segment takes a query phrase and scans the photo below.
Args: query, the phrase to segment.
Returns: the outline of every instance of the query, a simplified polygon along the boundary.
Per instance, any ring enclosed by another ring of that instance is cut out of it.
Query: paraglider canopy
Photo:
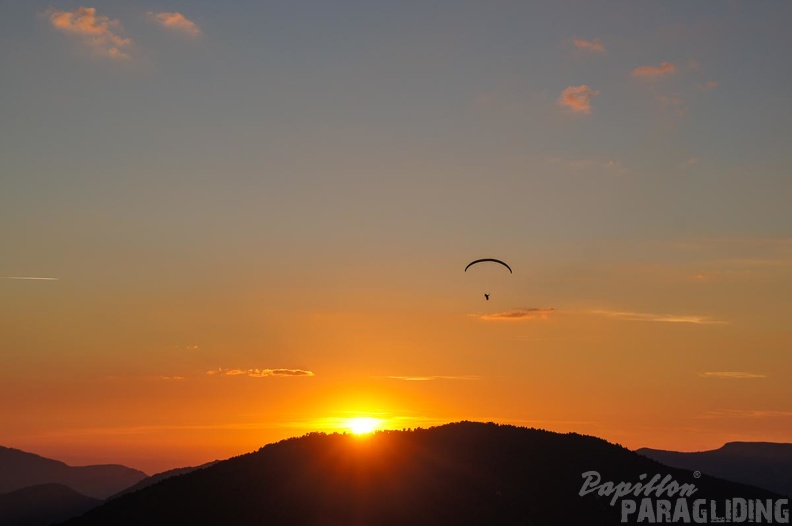
[[[479,263],[486,262],[492,262],[500,264],[504,266],[508,269],[510,273],[513,273],[511,267],[506,263],[498,259],[490,258],[481,258],[483,259],[478,259],[471,262],[465,267],[465,272],[472,266]]]

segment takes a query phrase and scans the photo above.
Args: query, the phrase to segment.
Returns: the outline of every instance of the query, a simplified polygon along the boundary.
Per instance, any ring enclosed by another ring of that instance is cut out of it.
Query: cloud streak
[[[162,27],[188,37],[196,38],[202,35],[201,29],[192,21],[188,19],[182,14],[178,12],[164,12],[156,13],[149,11],[147,14],[148,19]]]
[[[792,411],[765,410],[726,409],[728,410],[715,410],[707,412],[704,418],[785,418],[792,417]]]
[[[699,376],[706,378],[733,379],[748,379],[767,378],[768,376],[764,374],[738,371],[717,371],[715,372],[707,372],[699,373]]]
[[[563,90],[558,100],[558,104],[562,107],[567,109],[575,113],[581,113],[587,115],[591,114],[592,110],[591,105],[591,99],[595,96],[599,95],[599,91],[593,89],[586,85],[569,86]]]
[[[458,376],[450,375],[433,375],[429,376],[388,376],[385,378],[406,381],[423,381],[446,380],[461,380],[465,381],[470,380],[477,380],[481,378],[476,375],[464,375]]]
[[[728,322],[713,319],[707,316],[693,315],[658,314],[621,311],[601,310],[592,310],[591,313],[617,319],[629,321],[661,322],[670,323],[710,324],[724,324]]]
[[[260,378],[269,377],[293,377],[314,376],[314,372],[300,369],[248,369],[244,370],[240,369],[227,369],[219,368],[216,370],[207,371],[206,375],[239,376],[244,376]]]
[[[523,320],[546,319],[548,314],[556,309],[550,308],[529,308],[527,309],[514,309],[502,312],[488,314],[478,315],[479,318],[485,320]]]
[[[85,46],[91,49],[94,55],[115,59],[128,59],[132,58],[123,50],[132,46],[132,39],[121,37],[118,33],[121,29],[120,21],[97,15],[95,8],[80,7],[73,11],[60,10],[53,8],[48,9],[45,13],[51,25],[56,29],[66,34],[79,38]]]
[[[637,78],[654,79],[673,74],[678,70],[674,64],[667,62],[663,62],[658,66],[640,66],[634,69],[631,73],[632,76]]]
[[[597,53],[605,53],[606,49],[599,39],[594,38],[591,42],[583,39],[574,39],[573,42],[576,47],[580,49]]]
[[[22,276],[4,276],[0,278],[0,279],[19,280],[34,280],[51,281],[55,281],[60,280],[60,278],[54,277],[44,277]]]

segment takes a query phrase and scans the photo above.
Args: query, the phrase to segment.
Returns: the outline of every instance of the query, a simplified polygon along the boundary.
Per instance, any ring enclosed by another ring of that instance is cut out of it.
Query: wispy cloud
[[[726,409],[722,410],[716,410],[708,411],[703,418],[785,418],[792,417],[792,411],[773,410],[755,409],[751,410],[739,409]]]
[[[481,378],[476,375],[433,375],[429,376],[387,376],[386,378],[390,379],[408,381],[422,381],[445,380],[477,380]]]
[[[702,91],[706,92],[711,90],[717,87],[719,82],[710,80],[709,81],[696,83],[698,84],[695,85]]]
[[[546,319],[548,314],[556,309],[550,308],[529,308],[527,309],[514,309],[502,312],[478,315],[479,318],[485,320],[523,320]]]
[[[593,89],[586,85],[569,86],[563,90],[558,100],[559,105],[570,110],[575,113],[580,113],[588,115],[592,113],[591,102],[592,97],[599,95],[599,91]]]
[[[589,41],[582,39],[574,39],[573,42],[578,49],[582,49],[588,51],[600,53],[605,53],[606,50],[604,46],[598,38]]]
[[[170,381],[180,381],[186,379],[182,376],[168,376],[162,375],[159,377],[161,380]]]
[[[631,74],[633,77],[649,79],[654,79],[668,75],[673,74],[678,70],[674,64],[667,62],[663,62],[658,66],[641,66],[634,69]]]
[[[605,310],[592,310],[590,313],[605,316],[616,319],[631,321],[660,322],[675,323],[706,324],[724,324],[728,322],[713,319],[707,316],[693,315],[660,314]]]
[[[0,279],[19,280],[37,280],[52,281],[56,281],[60,279],[56,277],[44,277],[22,276],[2,276]]]
[[[659,95],[654,98],[671,114],[681,118],[685,117],[687,114],[687,108],[683,99],[664,95]]]
[[[551,157],[543,161],[551,165],[556,166],[560,166],[566,169],[577,171],[602,171],[618,175],[624,175],[629,173],[630,169],[624,165],[621,161],[614,159],[598,159],[594,158],[572,159],[567,159],[559,157]]]
[[[244,370],[240,369],[228,369],[218,368],[220,369],[207,371],[208,376],[209,375],[241,376],[258,377],[256,378],[282,376],[288,377],[305,376],[314,376],[313,372],[307,370],[297,369],[248,369]]]
[[[707,378],[730,379],[750,379],[767,378],[768,376],[764,374],[739,371],[717,371],[715,372],[707,372],[699,373],[699,376]]]
[[[164,12],[156,13],[149,11],[147,14],[148,19],[164,28],[174,31],[185,36],[195,38],[201,36],[202,32],[195,22],[188,19],[182,14],[178,12]]]
[[[90,48],[95,55],[116,59],[131,59],[130,55],[122,50],[131,47],[132,39],[123,37],[118,34],[122,29],[119,21],[103,16],[96,15],[96,9],[91,7],[79,7],[73,11],[68,11],[50,8],[45,13],[52,26],[63,33],[75,36],[81,40],[83,44]]]

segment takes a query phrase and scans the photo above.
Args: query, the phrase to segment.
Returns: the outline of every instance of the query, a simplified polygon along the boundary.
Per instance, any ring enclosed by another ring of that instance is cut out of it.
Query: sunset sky
[[[351,417],[377,418],[381,428],[423,427],[466,419],[592,434],[630,448],[713,449],[734,440],[792,441],[792,119],[791,2],[658,2],[333,2],[101,1],[5,1],[0,25],[0,443],[74,464],[121,463],[150,473],[245,453],[277,440],[314,431],[348,431]],[[513,275],[498,265],[462,272],[469,260],[496,257],[511,264]]]

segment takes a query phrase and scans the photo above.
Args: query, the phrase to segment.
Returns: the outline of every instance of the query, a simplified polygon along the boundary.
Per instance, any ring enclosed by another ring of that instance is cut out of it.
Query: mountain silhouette
[[[0,494],[31,486],[52,483],[63,484],[81,494],[98,499],[104,499],[121,491],[147,477],[144,472],[119,465],[70,466],[62,462],[19,450],[0,446]]]
[[[46,526],[81,514],[101,504],[101,500],[85,496],[62,484],[42,484],[12,491],[8,493],[0,494],[0,523],[4,526]]]
[[[700,471],[719,478],[748,484],[792,497],[792,443],[751,442],[730,442],[715,450],[689,453],[642,448],[635,452],[673,467]]]
[[[112,495],[109,499],[113,499],[132,492],[138,491],[146,487],[171,477],[185,474],[199,469],[203,469],[216,463],[219,461],[212,461],[199,466],[178,468],[173,469],[152,475],[125,489],[116,494]]]
[[[621,524],[620,503],[594,492],[580,496],[584,472],[598,471],[603,481],[636,483],[643,474],[673,477],[677,484],[696,484],[695,499],[776,498],[771,492],[706,476],[697,479],[692,472],[668,467],[625,448],[594,437],[493,424],[464,422],[426,429],[378,432],[369,436],[315,433],[265,446],[258,451],[219,462],[207,468],[170,478],[115,499],[63,524],[70,526],[113,525],[231,524],[236,525],[492,525],[532,524],[555,525],[587,524],[591,526]]]

